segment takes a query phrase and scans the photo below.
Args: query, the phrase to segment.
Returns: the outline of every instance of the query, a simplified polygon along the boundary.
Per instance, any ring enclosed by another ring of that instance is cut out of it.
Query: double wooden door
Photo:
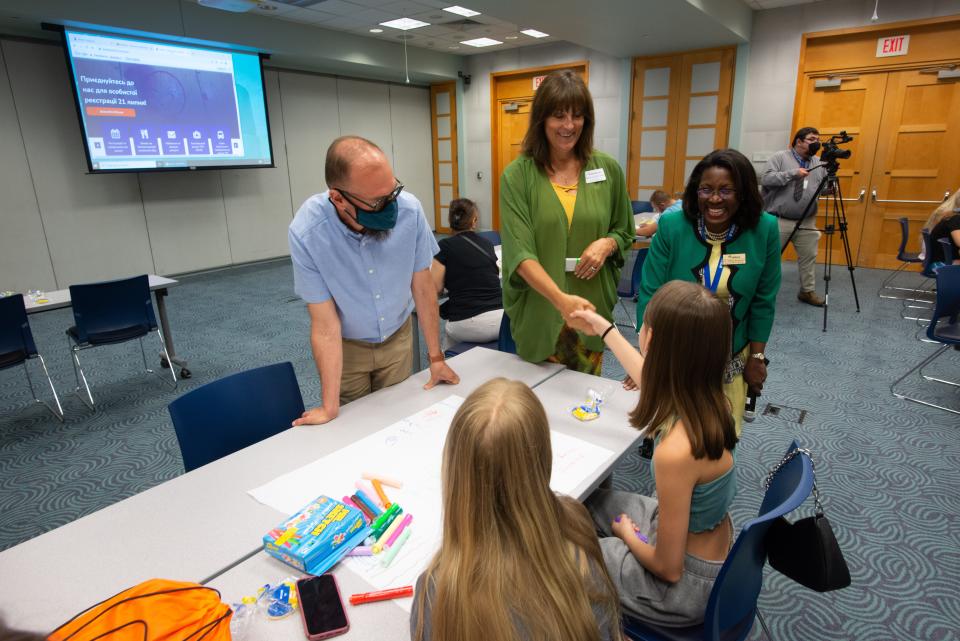
[[[955,79],[939,79],[937,73],[921,69],[852,74],[842,78],[839,87],[816,88],[817,76],[806,76],[798,107],[797,125],[818,127],[823,142],[843,130],[854,137],[853,141],[842,147],[851,150],[851,158],[840,161],[839,178],[853,259],[858,266],[892,268],[900,265],[896,257],[900,241],[899,217],[908,217],[912,231],[909,248],[916,252],[919,244],[919,230],[931,212],[946,196],[960,185],[960,83]],[[817,221],[820,228],[833,221],[825,201],[821,200]],[[834,237],[833,263],[843,263],[844,257],[839,238]]]

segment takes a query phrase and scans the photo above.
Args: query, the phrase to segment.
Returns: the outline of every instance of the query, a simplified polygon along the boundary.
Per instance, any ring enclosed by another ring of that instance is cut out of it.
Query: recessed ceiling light
[[[485,38],[478,38],[465,41],[461,41],[460,44],[476,47],[485,47],[503,44],[502,42],[494,39],[483,37]]]
[[[549,34],[533,29],[525,29],[520,32],[524,34],[536,38],[541,38],[548,37]]]
[[[514,40],[518,39],[518,36],[514,36],[516,35],[512,36],[505,36],[505,40]]]
[[[459,6],[455,5],[442,9],[445,11],[456,14],[466,17],[471,17],[482,14],[480,12],[476,11],[466,8]]]
[[[383,29],[377,28],[373,28],[368,31],[371,33],[375,33],[375,34],[379,33],[383,33]]]
[[[404,17],[402,18],[390,21],[379,23],[379,25],[401,30],[408,30],[428,26],[430,23],[425,22],[414,19]]]

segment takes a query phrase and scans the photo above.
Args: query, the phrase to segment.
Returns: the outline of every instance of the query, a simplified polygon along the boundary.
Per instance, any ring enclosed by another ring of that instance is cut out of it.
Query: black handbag
[[[812,492],[815,502],[815,514],[792,523],[782,516],[773,522],[766,535],[766,543],[769,562],[774,569],[800,584],[819,592],[824,592],[841,589],[850,585],[851,581],[849,570],[830,524],[824,513],[815,481]],[[810,450],[796,449],[788,453],[767,477],[767,487],[780,468],[800,452],[805,453],[813,461]]]

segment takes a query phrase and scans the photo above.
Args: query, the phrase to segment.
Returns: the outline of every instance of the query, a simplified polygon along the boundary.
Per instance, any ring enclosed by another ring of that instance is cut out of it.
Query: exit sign
[[[532,80],[533,90],[536,91],[546,77],[546,75],[537,75],[539,76],[534,76]]]
[[[900,35],[898,36],[892,36],[878,39],[877,44],[876,57],[883,57],[907,55],[910,37],[909,35]]]

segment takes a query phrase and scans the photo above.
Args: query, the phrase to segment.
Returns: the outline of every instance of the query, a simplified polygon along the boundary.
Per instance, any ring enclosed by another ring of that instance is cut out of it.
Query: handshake
[[[610,325],[609,321],[596,313],[594,305],[584,298],[564,293],[557,308],[566,324],[573,329],[589,335],[599,335]]]

